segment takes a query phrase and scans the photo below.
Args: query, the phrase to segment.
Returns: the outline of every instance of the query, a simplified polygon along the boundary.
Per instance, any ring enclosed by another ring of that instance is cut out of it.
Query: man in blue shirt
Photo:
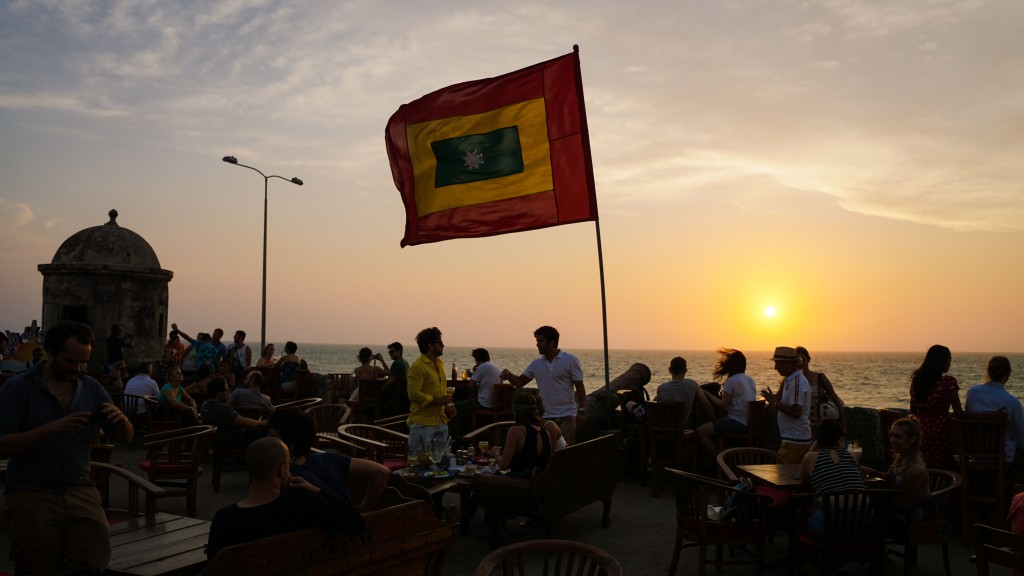
[[[988,382],[972,386],[967,392],[965,410],[969,413],[992,413],[1003,411],[1007,413],[1008,419],[1005,442],[1005,463],[1024,463],[1024,457],[1017,458],[1018,453],[1024,448],[1024,408],[1018,399],[1004,389],[1011,373],[1011,368],[1008,358],[1001,356],[994,356],[989,361],[987,367]]]
[[[10,549],[18,574],[101,573],[107,566],[110,554],[109,532],[99,493],[90,480],[90,444],[94,424],[100,424],[109,436],[127,444],[133,437],[132,426],[99,383],[84,372],[92,352],[93,335],[88,326],[67,321],[54,327],[46,335],[45,346],[49,359],[7,382],[0,390],[0,458],[8,459],[4,513],[10,536]]]

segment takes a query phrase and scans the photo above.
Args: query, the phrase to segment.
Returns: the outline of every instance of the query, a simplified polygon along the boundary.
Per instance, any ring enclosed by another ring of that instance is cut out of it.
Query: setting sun
[[[773,306],[769,306],[764,309],[764,315],[771,318],[776,316],[777,312],[776,308]]]

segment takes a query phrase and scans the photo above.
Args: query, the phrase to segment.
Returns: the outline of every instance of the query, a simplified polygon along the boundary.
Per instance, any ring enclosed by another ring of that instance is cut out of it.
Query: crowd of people
[[[231,544],[313,525],[351,535],[364,530],[360,512],[374,508],[391,471],[371,461],[314,451],[315,429],[310,415],[295,409],[276,410],[263,390],[263,373],[247,370],[255,360],[244,331],[236,331],[230,345],[222,342],[223,329],[191,336],[173,324],[160,360],[139,362],[130,377],[122,352],[133,344],[131,336],[113,328],[107,340],[109,385],[128,395],[155,396],[161,409],[181,410],[184,425],[205,422],[237,433],[244,446],[251,484],[247,498],[216,513],[210,533],[209,555]],[[8,459],[5,517],[12,530],[11,553],[21,573],[102,572],[110,553],[104,519],[89,478],[89,446],[94,424],[119,441],[130,442],[134,428],[100,383],[84,372],[95,342],[90,328],[70,321],[50,328],[44,343],[46,356],[0,388],[0,458]],[[388,359],[368,348],[359,349],[354,381],[384,380],[384,391],[407,408],[409,455],[443,446],[467,431],[473,411],[493,408],[499,384],[521,388],[536,380],[536,393],[517,393],[511,401],[513,420],[501,449],[493,451],[497,466],[514,478],[528,478],[544,470],[557,450],[576,443],[579,427],[586,422],[586,396],[580,359],[560,348],[560,333],[552,326],[541,326],[532,333],[539,355],[518,373],[496,366],[485,348],[472,350],[475,365],[468,376],[478,389],[474,397],[455,403],[449,384],[441,329],[426,327],[414,337],[421,355],[407,363],[400,342],[387,345]],[[847,448],[845,406],[826,374],[812,370],[807,348],[779,346],[771,358],[780,377],[779,385],[760,389],[746,372],[747,358],[741,351],[722,348],[712,374],[718,386],[701,385],[687,376],[687,360],[675,356],[668,365],[670,379],[657,386],[654,402],[682,404],[688,421],[698,409],[703,415],[696,431],[707,458],[716,456],[719,434],[746,431],[749,404],[760,396],[778,420],[780,460],[800,465],[800,477],[817,492],[864,488],[863,475],[855,454]],[[933,346],[910,378],[910,415],[893,423],[887,435],[894,457],[890,468],[878,473],[898,491],[894,529],[904,529],[928,494],[928,468],[952,468],[950,413],[1007,413],[1005,460],[1016,468],[1024,463],[1024,407],[1005,387],[1012,371],[1006,356],[991,357],[987,367],[988,381],[969,388],[961,406],[958,381],[948,373],[952,357],[948,347]],[[294,341],[285,343],[283,356],[275,357],[272,343],[255,358],[257,367],[280,369],[283,390],[305,364]],[[646,402],[634,399],[625,405],[627,417],[644,420]],[[349,491],[350,478],[367,487],[357,500]],[[821,515],[816,512],[808,519],[811,530],[820,530]],[[1024,510],[1024,500],[1015,500],[1012,510]],[[349,401],[359,403],[358,384]]]

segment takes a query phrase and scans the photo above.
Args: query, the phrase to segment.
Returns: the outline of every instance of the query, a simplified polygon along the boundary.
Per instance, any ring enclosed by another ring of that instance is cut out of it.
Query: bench
[[[545,523],[548,538],[552,537],[552,531],[566,515],[598,501],[603,502],[602,529],[610,525],[611,499],[622,471],[622,453],[614,437],[607,435],[554,452],[545,471],[529,479],[518,479],[495,475],[479,475],[474,478],[473,492],[479,506],[486,510],[518,516],[528,516],[540,519]]]
[[[454,506],[448,508],[445,521],[438,519],[427,504],[416,501],[364,514],[366,534],[354,537],[330,534],[319,527],[285,534],[224,548],[208,564],[204,574],[211,576],[237,576],[257,574],[287,575],[292,574],[320,575],[339,574],[366,576],[373,575],[440,575],[458,535],[457,520],[458,514]]]

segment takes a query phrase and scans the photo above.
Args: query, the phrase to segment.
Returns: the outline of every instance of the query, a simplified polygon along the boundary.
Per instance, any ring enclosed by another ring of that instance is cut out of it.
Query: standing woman
[[[811,359],[809,352],[805,347],[799,346],[795,348],[798,356],[802,361],[801,368],[810,385],[811,391],[811,399],[809,416],[812,430],[812,437],[816,439],[819,426],[823,419],[834,419],[832,418],[823,418],[821,411],[821,399],[831,400],[838,412],[838,419],[845,431],[847,424],[845,414],[845,404],[835,391],[831,382],[824,373],[811,370],[809,366]]]
[[[959,388],[956,378],[946,374],[951,364],[951,352],[946,346],[933,345],[927,352],[922,364],[912,375],[910,390],[910,410],[917,418],[920,425],[922,441],[921,452],[924,459],[932,468],[953,469],[952,449],[952,422],[949,412],[951,406],[955,415],[963,412],[958,392]]]
[[[727,378],[722,386],[722,394],[721,398],[699,388],[695,398],[712,420],[697,427],[699,438],[707,453],[713,461],[718,452],[716,437],[720,432],[746,432],[748,415],[748,403],[757,399],[756,385],[753,379],[745,374],[746,359],[743,353],[737,350],[722,348],[717,351],[721,356],[713,372],[714,379]],[[724,417],[715,419],[714,407],[721,409],[726,413]]]

